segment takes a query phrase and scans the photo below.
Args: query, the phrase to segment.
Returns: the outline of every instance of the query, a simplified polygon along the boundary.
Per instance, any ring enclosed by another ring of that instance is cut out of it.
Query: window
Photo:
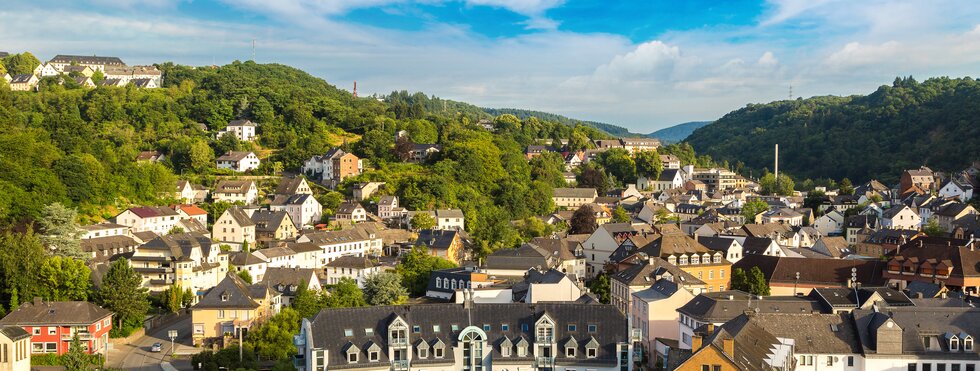
[[[366,336],[373,336],[373,328],[365,328],[364,331]]]
[[[452,324],[451,327],[451,331],[455,332],[459,330],[459,326],[455,324]]]
[[[576,349],[573,347],[567,347],[566,350],[566,357],[573,358],[576,356]]]
[[[969,363],[967,363],[965,369],[967,371],[975,371],[975,364]]]
[[[712,371],[721,371],[721,365],[712,365]]]
[[[972,337],[971,336],[967,336],[967,337],[963,339],[963,347],[964,351],[973,351],[974,349],[974,342]]]
[[[418,349],[418,357],[424,359],[428,357],[428,350],[429,350],[427,346],[423,346]]]
[[[529,325],[526,323],[525,323],[521,325],[521,327],[523,332],[528,332],[529,330]]]
[[[950,351],[958,351],[959,349],[959,339],[955,337],[954,337],[950,339],[950,343],[949,345]]]
[[[379,352],[377,351],[371,351],[369,354],[369,360],[372,362],[377,362],[379,359]]]
[[[488,324],[484,324],[483,326],[483,330],[485,331],[489,331],[491,330],[491,326]]]
[[[922,366],[922,371],[932,371],[932,364],[930,363],[923,363]]]
[[[41,333],[41,328],[39,327],[34,327],[33,330],[33,335],[40,335]],[[54,329],[53,328],[49,328],[49,335],[52,335],[52,333],[50,333],[50,329]]]
[[[527,354],[527,349],[526,345],[518,345],[517,350],[518,357],[525,357]]]
[[[852,356],[848,356],[847,359],[847,366],[849,367],[853,367],[854,365],[854,357]]]
[[[713,270],[709,270],[708,278],[711,279],[715,278],[714,277],[714,272]]]
[[[907,366],[907,370],[910,371],[916,371],[917,369],[917,364],[915,363],[909,363]]]
[[[440,347],[438,348],[436,348],[434,352],[436,358],[443,358],[444,356],[444,349]]]
[[[433,325],[433,332],[435,333],[439,333],[441,332],[440,325]]]
[[[351,351],[349,352],[348,353],[348,362],[351,363],[356,363],[358,360],[358,355],[356,352],[352,351]]]
[[[593,333],[597,332],[597,325],[593,324],[589,324],[588,327],[588,331],[589,333]]]
[[[568,324],[567,327],[567,331],[570,332],[574,332],[578,329],[577,328],[576,324]]]
[[[938,363],[936,369],[938,371],[946,371],[946,364],[944,363]]]
[[[501,331],[509,331],[509,325],[505,323],[501,325]]]
[[[351,329],[346,329],[345,328],[344,333],[346,337],[349,337],[353,336],[353,330]]]
[[[833,366],[834,361],[834,357],[832,356],[827,356],[826,358],[827,362],[826,365],[829,366]]]
[[[586,349],[586,357],[589,358],[596,358],[597,356],[597,348],[591,347],[590,347]]]
[[[49,342],[51,343],[45,343],[45,353],[57,353],[58,351],[57,346],[58,348],[58,344],[53,342]],[[83,347],[88,345],[83,343]]]
[[[219,310],[218,313],[217,318],[221,319],[225,318],[225,314],[224,310]]]
[[[955,364],[951,364],[951,371],[961,371],[961,365],[957,363],[953,363]]]
[[[437,278],[435,280],[436,288],[442,288],[441,281],[442,283],[441,279]]]
[[[705,365],[701,365],[701,370],[704,371],[711,371],[710,369],[710,365],[704,364]]]
[[[417,326],[413,326],[413,333],[420,333],[421,331],[420,326],[416,325]]]

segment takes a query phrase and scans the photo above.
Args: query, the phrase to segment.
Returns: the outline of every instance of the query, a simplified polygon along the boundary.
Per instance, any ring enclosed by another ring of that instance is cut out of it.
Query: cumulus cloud
[[[876,64],[887,61],[893,61],[900,58],[903,52],[901,44],[894,40],[879,44],[864,44],[857,42],[849,42],[844,47],[828,56],[825,62],[833,68],[839,69],[863,66],[872,64]]]

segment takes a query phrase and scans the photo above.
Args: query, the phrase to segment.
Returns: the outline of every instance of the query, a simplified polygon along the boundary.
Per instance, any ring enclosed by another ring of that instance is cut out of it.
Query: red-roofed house
[[[159,206],[145,207],[134,207],[126,210],[115,217],[115,223],[131,227],[133,232],[141,232],[150,231],[161,235],[167,233],[180,221],[181,217],[176,211],[167,207]]]
[[[198,221],[205,226],[207,225],[208,212],[195,205],[183,204],[178,204],[170,206],[181,216],[182,219],[194,219]]]
[[[31,340],[31,353],[36,354],[48,353],[63,354],[67,352],[74,334],[78,334],[84,348],[88,354],[104,353],[109,340],[109,333],[112,326],[112,312],[93,303],[82,301],[70,301],[48,302],[36,298],[31,302],[23,303],[0,321],[0,325],[15,326],[20,327],[32,335]]]

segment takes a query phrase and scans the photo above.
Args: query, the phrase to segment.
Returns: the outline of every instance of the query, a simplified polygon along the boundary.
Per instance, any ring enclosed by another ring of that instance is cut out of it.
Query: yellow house
[[[0,371],[29,371],[31,368],[31,335],[21,327],[17,326],[4,326],[0,328]]]
[[[219,338],[226,334],[237,336],[239,330],[248,330],[252,326],[278,313],[281,306],[281,295],[264,284],[258,284],[248,285],[234,273],[230,272],[218,285],[213,288],[191,309],[192,315],[192,332],[195,345],[201,345],[208,339]]]

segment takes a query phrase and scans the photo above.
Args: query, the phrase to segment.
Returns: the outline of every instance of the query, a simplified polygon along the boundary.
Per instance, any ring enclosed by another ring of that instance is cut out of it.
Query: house
[[[633,350],[628,337],[627,319],[610,305],[567,303],[506,303],[480,304],[467,297],[461,304],[453,303],[325,309],[311,319],[304,319],[295,341],[298,345],[298,371],[308,371],[330,369],[368,370],[391,369],[416,370],[424,369],[441,370],[542,369],[567,370],[574,369],[603,371],[632,370]]]
[[[434,213],[434,218],[436,222],[436,229],[449,230],[465,230],[465,216],[461,209],[437,209]]]
[[[321,260],[319,264],[323,266],[337,258],[348,255],[362,256],[375,255],[380,255],[382,251],[382,241],[381,237],[372,231],[355,225],[354,227],[346,230],[336,231],[310,231],[303,234],[297,238],[297,242],[304,243],[312,243],[321,248],[322,252],[320,256]]]
[[[247,151],[230,151],[216,159],[216,165],[218,169],[229,169],[238,172],[246,172],[250,170],[258,169],[260,165],[260,160],[253,152]]]
[[[409,151],[409,162],[422,163],[427,161],[442,151],[442,146],[437,144],[413,144],[411,149]]]
[[[948,307],[907,306],[903,307],[876,307],[854,310],[852,315],[864,353],[863,370],[887,370],[891,369],[914,370],[942,370],[975,370],[980,362],[980,356],[975,345],[976,336],[980,336],[980,311],[972,307]]]
[[[198,184],[194,184],[186,180],[177,180],[177,189],[175,193],[175,197],[182,202],[197,204],[205,201],[210,193],[208,189]]]
[[[156,163],[161,162],[165,160],[165,156],[158,151],[154,150],[155,151],[141,151],[137,156],[136,161],[139,163]]]
[[[622,138],[621,141],[622,145],[631,155],[635,155],[638,152],[655,150],[660,147],[660,142],[658,139],[650,138]]]
[[[264,283],[248,285],[234,273],[230,272],[217,285],[212,288],[191,308],[192,330],[192,336],[195,346],[200,346],[208,339],[213,339],[226,335],[239,336],[238,331],[244,331],[276,314],[281,306],[281,295]]]
[[[817,252],[823,255],[836,259],[841,259],[853,254],[853,250],[849,246],[847,242],[844,238],[839,236],[829,237],[824,236],[817,240],[815,244],[811,247],[811,251]]]
[[[11,325],[9,326],[0,326],[0,370],[5,371],[31,371],[31,357],[32,349],[31,334],[20,327]]]
[[[662,164],[663,169],[680,169],[681,167],[680,159],[677,156],[669,154],[658,155]]]
[[[33,74],[40,78],[54,76],[58,76],[60,73],[52,64],[48,63],[42,63],[33,70]]]
[[[322,206],[312,194],[296,194],[291,196],[281,195],[277,195],[270,204],[270,210],[275,211],[284,211],[289,214],[292,221],[297,228],[301,228],[305,225],[314,225],[320,222],[322,218]]]
[[[382,187],[385,185],[385,182],[363,182],[355,185],[353,192],[354,199],[357,201],[363,201],[369,198]]]
[[[202,226],[206,226],[208,222],[208,215],[207,211],[198,207],[194,205],[186,204],[177,204],[171,206],[180,216],[182,220],[185,219],[192,219],[196,221],[202,225]]]
[[[925,234],[914,230],[890,229],[882,229],[873,232],[855,246],[855,251],[858,255],[874,257],[888,255],[897,250],[899,246],[920,237],[925,236]]]
[[[955,179],[951,179],[939,189],[939,196],[947,198],[958,198],[961,202],[966,202],[972,199],[973,195],[974,187],[967,182],[963,182]]]
[[[175,211],[167,207],[158,206],[131,207],[114,217],[114,223],[130,227],[133,232],[139,232],[150,231],[159,234],[167,234],[180,221],[180,215]]]
[[[158,88],[159,86],[155,79],[138,78],[136,79],[130,79],[128,82],[137,88],[144,89],[151,89]]]
[[[581,243],[571,238],[556,238],[536,237],[527,243],[536,247],[539,251],[543,251],[559,260],[555,268],[561,272],[571,276],[577,280],[584,280],[586,276],[586,261],[583,248]]]
[[[145,65],[143,66],[106,66],[104,73],[105,77],[111,79],[118,79],[127,83],[131,83],[140,88],[156,88],[162,86],[163,80],[163,76],[162,71],[151,65]]]
[[[557,152],[554,148],[544,145],[528,145],[525,151],[525,156],[527,160],[530,160],[541,155],[542,153],[551,152]]]
[[[770,294],[774,296],[785,295],[794,295],[807,292],[815,288],[848,288],[852,283],[852,272],[856,275],[858,283],[865,286],[884,286],[888,280],[882,277],[885,267],[885,263],[878,260],[838,259],[819,259],[799,257],[779,257],[760,255],[747,255],[732,267],[741,270],[748,272],[757,267],[761,270],[770,289]]]
[[[875,215],[854,215],[846,218],[845,233],[845,237],[849,245],[853,246],[864,240],[859,238],[860,235],[869,235],[880,228],[880,223],[878,217]]]
[[[921,190],[930,191],[935,187],[935,178],[931,169],[923,166],[918,169],[908,170],[905,171],[901,174],[899,188],[899,194],[904,195],[917,188]]]
[[[724,259],[725,253],[712,250],[700,244],[698,240],[682,233],[664,233],[637,249],[635,253],[642,253],[649,257],[658,257],[692,275],[705,284],[705,290],[709,292],[727,290],[730,284],[732,263]]]
[[[128,85],[128,82],[122,79],[114,78],[107,78],[102,80],[99,86],[116,87],[124,87]]]
[[[404,208],[400,207],[398,196],[386,195],[380,197],[378,203],[378,216],[384,220],[388,220],[402,217],[405,212]]]
[[[557,207],[561,208],[576,209],[585,204],[595,202],[595,200],[598,196],[596,189],[592,188],[554,188],[552,200]]]
[[[947,286],[960,288],[964,293],[975,295],[980,292],[980,252],[976,249],[980,245],[977,241],[939,237],[920,237],[901,244],[887,262],[887,270],[882,273],[884,277],[897,283],[900,288],[912,281],[920,281],[930,283],[941,283]]]
[[[230,203],[240,202],[246,205],[255,204],[258,200],[258,190],[254,181],[248,180],[222,180],[217,183],[212,194],[212,199],[216,202],[222,201]]]
[[[68,65],[63,68],[61,72],[67,74],[76,73],[82,77],[90,78],[94,75],[95,71],[91,67],[78,65]]]
[[[340,204],[337,209],[334,216],[335,220],[342,222],[346,222],[353,223],[367,221],[367,211],[359,202],[347,201]]]
[[[696,296],[690,291],[683,288],[683,281],[660,278],[645,288],[632,293],[632,304],[628,313],[632,325],[640,330],[640,343],[646,353],[651,354],[656,348],[655,339],[676,339],[679,329],[679,314],[677,310]],[[658,357],[648,356],[648,365],[655,366]]]
[[[238,206],[232,206],[224,211],[220,217],[215,222],[212,229],[212,238],[219,243],[231,246],[235,250],[246,250],[245,247],[250,246],[254,247],[256,243],[256,225],[245,211]]]
[[[826,213],[815,220],[812,224],[812,226],[825,236],[830,235],[842,234],[845,220],[844,214],[835,210],[831,210]]]
[[[779,209],[771,210],[763,213],[758,217],[761,217],[761,223],[767,224],[772,223],[782,224],[792,226],[803,226],[803,215],[797,211],[787,208],[777,208]]]
[[[894,229],[899,229],[918,230],[920,226],[921,222],[920,216],[910,208],[904,205],[898,205],[884,211],[881,218],[881,223],[883,228]]]
[[[54,66],[58,71],[65,71],[65,68],[72,65],[85,66],[90,68],[95,71],[105,71],[106,67],[126,67],[125,63],[120,59],[116,57],[84,56],[78,55],[56,55],[55,57],[48,61],[48,63]]]
[[[322,156],[314,156],[304,162],[302,169],[303,173],[313,177],[318,177],[325,181],[329,180],[339,182],[348,177],[360,174],[362,167],[361,160],[356,156],[335,147]]]
[[[642,224],[620,223],[607,223],[600,226],[582,243],[583,249],[583,253],[586,257],[587,268],[586,275],[591,277],[603,271],[606,264],[611,262],[610,258],[612,255],[627,238],[651,231],[649,225]]]
[[[730,170],[718,168],[712,168],[708,169],[695,169],[691,175],[693,180],[697,180],[703,183],[709,192],[719,191],[736,188],[736,174]]]
[[[301,194],[308,194],[312,195],[313,193],[305,177],[299,176],[297,177],[283,177],[277,186],[274,195],[280,195],[289,196]]]
[[[61,355],[67,353],[74,335],[78,335],[86,354],[106,354],[109,343],[109,333],[113,325],[113,313],[93,303],[85,301],[44,301],[39,298],[35,298],[31,301],[23,303],[0,320],[0,326],[6,327],[15,326],[30,334],[30,353],[36,355],[47,353]],[[20,340],[25,338],[16,331],[10,331],[8,337],[12,335]],[[6,355],[18,356],[11,350]],[[21,353],[27,350],[21,348]]]
[[[742,258],[743,252],[743,247],[738,239],[721,237],[699,236],[695,240],[710,250],[723,252],[724,259],[732,263],[737,263]]]
[[[320,292],[322,288],[315,269],[304,268],[271,267],[266,270],[261,283],[267,285],[278,293],[281,297],[281,304],[288,307],[292,302],[301,287],[314,292]]]
[[[93,88],[96,86],[92,79],[90,77],[81,76],[72,78],[75,83],[76,84],[82,87],[89,88]]]
[[[651,191],[658,192],[662,192],[671,189],[680,188],[684,186],[684,180],[682,174],[682,170],[678,169],[664,169],[660,174],[660,175],[650,188]]]
[[[582,297],[587,291],[584,286],[580,286],[578,282],[564,273],[554,269],[537,268],[528,270],[524,276],[524,280],[512,286],[512,296],[514,302],[532,303],[553,302],[574,302]],[[460,294],[456,299],[463,299]]]
[[[348,255],[337,258],[326,264],[324,271],[327,284],[334,285],[339,283],[342,279],[347,278],[352,279],[357,283],[358,287],[363,289],[367,278],[370,276],[381,272],[381,266],[365,256]]]
[[[446,230],[432,229],[423,229],[418,232],[418,237],[413,245],[418,246],[422,246],[428,249],[428,253],[434,256],[446,259],[458,265],[465,257],[465,251],[460,231],[450,229]]]
[[[298,230],[287,211],[257,210],[249,217],[255,225],[256,241],[267,246],[274,246],[278,241],[294,239],[298,234]]]
[[[454,295],[462,296],[461,290],[476,289],[490,286],[496,281],[490,279],[486,272],[471,266],[466,266],[437,270],[433,270],[430,276],[425,296],[429,298],[448,300],[453,299]],[[512,302],[509,299],[505,302]]]
[[[218,131],[217,135],[218,139],[224,135],[233,135],[240,141],[245,142],[249,142],[254,140],[256,136],[256,124],[250,120],[246,119],[232,120],[224,129]]]
[[[138,247],[130,258],[129,262],[131,267],[143,277],[143,286],[154,292],[161,292],[176,284],[197,293],[214,286],[228,271],[228,256],[207,235],[199,233],[177,233],[156,237]]]
[[[33,74],[18,74],[16,75],[12,75],[11,80],[7,82],[12,92],[13,91],[29,91],[33,90],[37,85],[39,81],[38,77]]]
[[[87,254],[89,259],[97,261],[104,261],[118,255],[133,252],[141,243],[128,233],[129,229],[126,227],[127,234],[105,236],[99,237],[83,238],[80,243],[81,250]]]
[[[706,284],[696,277],[661,258],[643,255],[636,259],[635,263],[620,271],[610,275],[610,303],[626,314],[632,316],[634,307],[632,294],[645,290],[661,280],[673,281],[677,288],[691,292],[692,296],[706,290]]]
[[[933,217],[944,231],[952,231],[954,227],[954,222],[966,217],[978,214],[978,211],[971,205],[957,202],[945,205],[934,212]]]

